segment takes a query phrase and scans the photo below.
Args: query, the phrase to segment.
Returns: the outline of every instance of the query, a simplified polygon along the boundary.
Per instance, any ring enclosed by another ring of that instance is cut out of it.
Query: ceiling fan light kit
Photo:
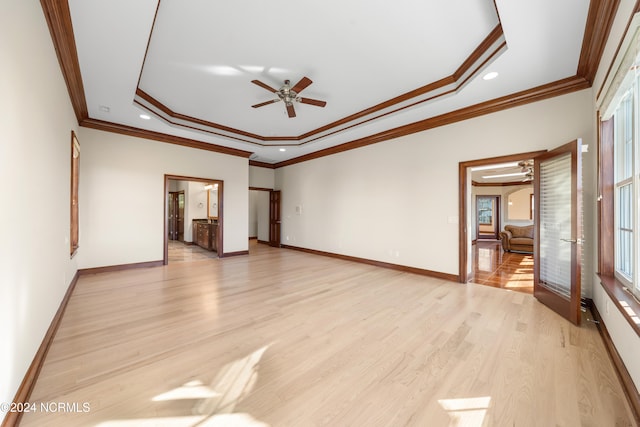
[[[274,103],[282,101],[284,102],[288,116],[292,118],[296,117],[294,106],[294,102],[296,102],[321,107],[325,106],[327,102],[310,98],[304,98],[299,96],[299,93],[311,84],[313,82],[307,77],[303,77],[297,84],[292,87],[291,86],[290,80],[285,80],[283,86],[277,90],[266,84],[258,80],[252,80],[253,83],[275,94],[279,97],[268,101],[253,105],[252,108],[259,108]]]

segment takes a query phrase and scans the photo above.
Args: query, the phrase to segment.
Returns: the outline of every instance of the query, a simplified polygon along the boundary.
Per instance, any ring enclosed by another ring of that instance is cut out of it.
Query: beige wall
[[[458,275],[458,162],[553,148],[580,137],[588,144],[595,144],[590,89],[579,92],[543,101],[346,152],[282,168],[276,171],[276,184],[283,192],[283,243],[313,249]],[[595,157],[592,149],[586,156],[587,175],[595,175]],[[589,212],[593,211],[593,179],[585,191]],[[585,215],[585,222],[592,224],[592,215]],[[302,214],[296,214],[296,206],[302,206]]]
[[[0,402],[11,402],[44,336],[77,269],[76,259],[70,260],[69,250],[70,210],[70,155],[71,131],[76,129],[77,125],[40,3],[35,1],[5,0],[0,5],[0,175],[3,185],[0,221],[2,225],[2,243],[0,251],[0,324],[2,328],[2,342],[0,346]],[[0,412],[0,420],[6,415]]]
[[[164,174],[191,177],[224,180],[224,252],[246,251],[248,247],[248,159],[99,131],[85,128],[80,128],[79,138],[83,148],[80,177],[81,181],[80,201],[81,217],[80,223],[82,251],[79,255],[79,268],[88,268],[163,260],[164,213]]]

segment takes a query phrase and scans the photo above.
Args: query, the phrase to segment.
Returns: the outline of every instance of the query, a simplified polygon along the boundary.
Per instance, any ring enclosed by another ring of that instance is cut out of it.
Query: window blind
[[[562,295],[569,297],[571,288],[571,263],[572,243],[565,240],[572,240],[571,221],[571,153],[541,162],[539,179],[540,183],[540,284]]]

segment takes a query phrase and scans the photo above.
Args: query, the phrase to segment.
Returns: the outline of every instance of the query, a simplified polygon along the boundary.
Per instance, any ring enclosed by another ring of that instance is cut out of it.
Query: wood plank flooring
[[[478,241],[473,246],[473,260],[474,276],[472,280],[475,283],[531,294],[533,293],[533,285],[534,265],[533,254],[514,253],[510,252],[504,252],[499,241]]]
[[[189,262],[206,259],[217,258],[218,256],[217,252],[213,251],[209,251],[197,245],[187,245],[183,242],[172,240],[168,240],[168,263],[183,262]]]
[[[636,426],[595,326],[591,322],[576,328],[526,294],[472,284],[464,285],[397,271],[252,243],[249,256],[171,264],[163,267],[81,276],[31,396],[34,402],[88,403],[89,412],[25,413],[22,426],[176,427],[245,426]]]

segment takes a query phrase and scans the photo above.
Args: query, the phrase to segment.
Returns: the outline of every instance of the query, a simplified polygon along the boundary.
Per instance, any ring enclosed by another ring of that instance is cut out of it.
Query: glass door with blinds
[[[534,295],[538,300],[575,324],[580,324],[582,237],[581,161],[581,141],[577,140],[535,158],[535,182],[534,189],[536,234],[534,248]]]

